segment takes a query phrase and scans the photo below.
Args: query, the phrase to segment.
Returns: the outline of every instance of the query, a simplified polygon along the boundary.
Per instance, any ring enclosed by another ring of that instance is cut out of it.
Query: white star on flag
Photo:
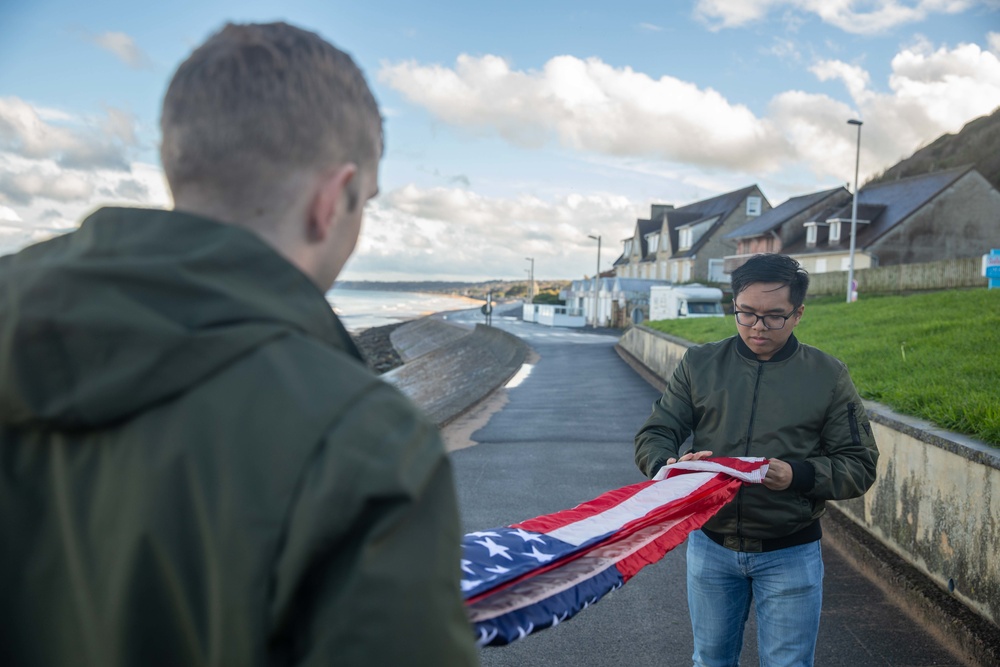
[[[506,552],[509,551],[509,547],[496,544],[493,540],[487,537],[483,540],[477,540],[476,543],[486,547],[489,551],[489,556],[492,557],[496,555],[500,555],[510,560],[514,559]]]
[[[480,537],[500,537],[499,533],[491,531],[479,531],[477,532],[468,533],[467,536]]]
[[[537,547],[532,546],[532,552],[522,552],[523,555],[533,557],[541,563],[547,562],[553,559],[555,555],[546,554],[538,551]]]
[[[473,561],[465,559],[461,559],[461,570],[472,575],[476,574],[474,570],[469,568]]]
[[[488,568],[484,568],[486,572],[498,574],[503,574],[511,570],[500,565],[496,565]]]
[[[537,541],[543,544],[545,543],[543,539],[536,534],[527,532],[522,529],[517,529],[512,532],[518,535],[523,540],[526,542],[533,541]]]
[[[466,591],[471,590],[483,582],[480,580],[467,580],[463,579],[461,582],[461,590]]]

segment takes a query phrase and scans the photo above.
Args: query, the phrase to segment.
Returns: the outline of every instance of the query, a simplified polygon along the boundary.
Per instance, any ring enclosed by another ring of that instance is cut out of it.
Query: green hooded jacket
[[[224,665],[475,665],[477,655],[459,591],[460,533],[451,467],[436,430],[405,397],[370,373],[323,295],[308,278],[253,234],[241,228],[175,212],[102,208],[76,231],[0,260],[0,663],[19,666]]]

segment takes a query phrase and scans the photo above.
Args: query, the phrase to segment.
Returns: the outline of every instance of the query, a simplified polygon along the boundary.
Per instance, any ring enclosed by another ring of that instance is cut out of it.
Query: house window
[[[839,221],[835,221],[830,223],[829,240],[831,244],[839,243],[840,239],[840,230],[841,226]]]
[[[683,228],[679,230],[679,249],[682,250],[690,248],[692,243],[692,230],[689,228]]]
[[[816,260],[816,264],[815,273],[825,273],[827,270],[827,262],[826,258],[820,258]]]
[[[751,217],[761,216],[761,208],[762,202],[761,197],[752,196],[747,198],[746,211],[746,215]]]
[[[628,239],[624,241],[624,256],[630,256],[632,252],[632,239]]]
[[[817,224],[806,224],[806,244],[810,246],[815,246],[817,241]]]
[[[683,268],[683,275],[682,282],[691,282],[691,262],[685,262]]]
[[[670,268],[671,282],[676,283],[678,280],[678,267],[677,262],[670,262]]]
[[[648,253],[654,253],[658,251],[659,234],[651,234],[647,237],[648,243]]]
[[[841,271],[848,271],[850,268],[850,256],[841,258]]]

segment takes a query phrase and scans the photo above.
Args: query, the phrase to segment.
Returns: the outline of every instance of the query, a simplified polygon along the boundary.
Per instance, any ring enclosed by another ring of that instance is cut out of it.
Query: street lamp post
[[[529,304],[533,303],[534,291],[534,258],[528,257],[524,259],[531,262],[531,266],[529,274],[529,293],[528,302]]]
[[[857,125],[857,137],[856,158],[853,201],[850,239],[849,266],[846,301],[851,304],[853,295],[856,239],[857,214],[858,198],[858,179],[860,152],[860,142],[862,121],[853,119],[847,121],[848,124]]]
[[[601,236],[588,235],[588,238],[597,240],[598,244],[597,257],[597,264],[594,283],[594,303],[593,326],[596,330],[598,326],[599,295],[598,294],[600,274],[600,263],[601,241]]]

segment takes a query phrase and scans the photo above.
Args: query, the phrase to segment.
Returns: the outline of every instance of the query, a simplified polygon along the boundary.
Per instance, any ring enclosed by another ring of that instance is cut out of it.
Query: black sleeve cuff
[[[815,468],[807,462],[803,461],[785,461],[792,467],[793,479],[788,489],[801,493],[808,492],[812,490],[815,484]]]

